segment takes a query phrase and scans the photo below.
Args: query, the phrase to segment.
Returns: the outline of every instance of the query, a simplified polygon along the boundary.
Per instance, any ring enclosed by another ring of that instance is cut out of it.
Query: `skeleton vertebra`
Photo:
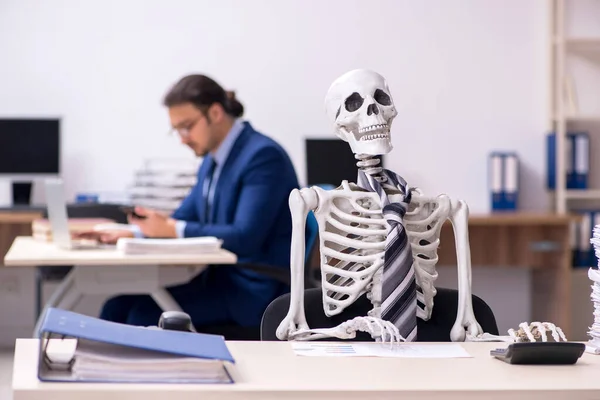
[[[366,191],[355,184],[344,181],[337,189],[328,191],[315,187],[292,191],[289,202],[293,223],[292,253],[291,257],[292,281],[290,310],[276,333],[280,339],[313,339],[321,337],[353,338],[357,330],[367,331],[377,339],[403,340],[393,325],[381,319],[381,277],[388,224],[383,218],[379,197],[375,193]],[[435,293],[437,251],[442,224],[450,218],[454,228],[458,252],[459,282],[459,303],[457,319],[451,334],[452,341],[464,340],[466,327],[470,335],[478,335],[482,331],[474,317],[471,302],[471,289],[470,253],[467,230],[468,209],[464,202],[452,200],[448,196],[426,197],[417,189],[412,189],[412,200],[403,221],[412,247],[419,302],[418,317],[427,321],[431,314]],[[339,137],[349,143],[358,160],[358,166],[367,173],[381,179],[378,159],[371,156],[391,152],[390,128],[397,112],[386,82],[379,74],[365,70],[354,70],[340,77],[330,88],[326,101],[328,114],[334,119],[335,130]],[[306,322],[303,306],[303,265],[304,243],[302,235],[307,214],[312,209],[319,225],[323,297],[324,312],[329,316],[339,314],[365,292],[374,307],[368,316],[356,318],[335,328],[310,330]],[[391,202],[397,201],[402,194],[382,181]]]

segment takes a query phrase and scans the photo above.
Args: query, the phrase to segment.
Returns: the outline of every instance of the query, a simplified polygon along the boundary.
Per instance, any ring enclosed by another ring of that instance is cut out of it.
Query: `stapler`
[[[191,321],[191,317],[187,313],[178,311],[167,311],[162,313],[157,326],[161,329],[170,330],[192,332],[196,332]]]

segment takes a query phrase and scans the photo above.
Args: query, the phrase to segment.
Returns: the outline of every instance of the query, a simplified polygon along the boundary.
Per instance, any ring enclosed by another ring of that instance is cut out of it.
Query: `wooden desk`
[[[234,374],[237,383],[230,385],[126,384],[42,383],[37,378],[38,341],[33,339],[18,339],[16,343],[12,385],[14,400],[44,400],[48,399],[75,400],[81,399],[92,400],[110,399],[147,400],[174,398],[178,400],[217,399],[221,400],[246,399],[266,400],[301,399],[319,400],[328,399],[350,400],[401,399],[487,399],[533,400],[574,399],[600,399],[600,381],[597,374],[600,369],[600,356],[585,353],[574,366],[526,366],[510,365],[489,356],[489,350],[498,347],[505,347],[506,343],[462,343],[472,358],[441,359],[422,359],[338,357],[310,357],[296,356],[288,342],[227,342],[236,363]]]
[[[42,217],[42,213],[37,211],[17,211],[8,209],[0,211],[0,265],[2,265],[2,260],[17,236],[30,235],[32,234],[31,225],[34,220]]]
[[[17,237],[4,258],[5,267],[23,268],[40,266],[67,265],[74,266],[49,299],[38,319],[33,335],[36,337],[41,319],[49,306],[73,310],[84,294],[114,295],[119,294],[150,294],[163,310],[182,310],[164,287],[187,282],[209,264],[234,264],[238,261],[236,255],[224,249],[217,252],[193,255],[185,254],[153,255],[127,255],[113,248],[69,250],[58,248],[54,244],[35,240],[31,237]]]
[[[127,255],[113,248],[104,248],[69,250],[59,248],[52,243],[38,241],[29,236],[16,237],[4,260],[5,267],[24,267],[40,265],[53,266],[67,265],[94,266],[100,265],[107,266],[138,265],[154,264],[167,265],[181,265],[185,266],[201,264],[234,264],[237,260],[236,255],[224,249],[214,253],[194,254],[145,254]]]
[[[469,233],[472,267],[528,268],[532,270],[531,288],[532,298],[531,320],[537,321],[552,322],[561,327],[568,337],[571,333],[571,282],[572,266],[570,242],[570,224],[579,220],[578,216],[537,213],[499,213],[484,215],[472,215],[469,219]],[[440,241],[438,266],[456,266],[455,240],[451,225],[447,222],[442,229]]]

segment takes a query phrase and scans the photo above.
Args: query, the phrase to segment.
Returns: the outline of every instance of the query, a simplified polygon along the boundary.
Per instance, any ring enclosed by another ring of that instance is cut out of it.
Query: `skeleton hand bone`
[[[501,341],[514,343],[517,342],[535,342],[539,341],[546,342],[548,341],[548,333],[550,333],[554,342],[567,341],[567,339],[560,327],[548,322],[534,322],[530,323],[524,322],[519,325],[519,330],[509,329],[507,336],[498,336],[485,333],[478,335],[473,335],[467,334],[467,341]]]
[[[309,337],[313,339],[318,338],[334,337],[342,339],[351,339],[356,337],[356,332],[361,331],[369,333],[374,338],[383,343],[399,343],[406,340],[400,333],[398,329],[393,323],[374,317],[357,317],[333,328],[315,329],[300,329],[290,335],[294,339],[299,339],[307,334],[313,334]]]
[[[566,341],[567,340],[561,328],[551,323],[547,322],[542,323],[540,322],[534,322],[530,324],[524,322],[518,325],[520,329],[516,331],[511,328],[508,332],[511,337],[515,339],[516,342],[536,342],[539,338],[543,343],[548,341],[547,333],[550,332],[555,342]]]

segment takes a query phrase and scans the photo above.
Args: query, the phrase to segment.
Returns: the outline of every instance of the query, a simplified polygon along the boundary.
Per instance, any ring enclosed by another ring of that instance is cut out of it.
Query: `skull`
[[[386,81],[381,75],[373,71],[362,69],[358,69],[347,72],[335,80],[328,90],[325,101],[328,118],[333,121],[335,131],[338,137],[349,143],[354,154],[379,155],[389,153],[392,149],[390,130],[393,119],[398,115]]]

